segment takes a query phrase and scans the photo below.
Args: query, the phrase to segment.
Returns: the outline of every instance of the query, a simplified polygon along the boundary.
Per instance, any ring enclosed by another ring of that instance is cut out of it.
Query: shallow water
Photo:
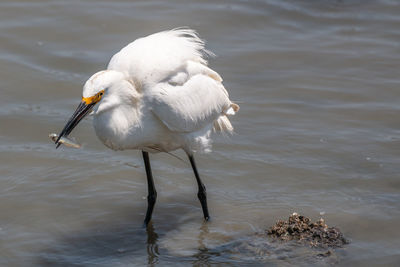
[[[400,233],[397,228],[400,217],[400,123],[399,116],[400,78],[400,6],[397,1],[274,1],[168,1],[49,1],[17,1],[3,0],[0,6],[0,266],[60,265],[141,266],[146,264],[184,266],[238,266],[271,264],[275,266],[300,265],[397,265],[400,261]],[[237,134],[229,138],[216,137],[212,154],[197,155],[197,163],[207,188],[212,221],[203,225],[201,209],[196,197],[196,185],[190,166],[167,155],[151,155],[152,165],[159,197],[154,213],[152,229],[141,228],[146,206],[146,187],[144,170],[140,153],[136,151],[114,152],[105,148],[95,136],[90,119],[85,119],[72,135],[84,144],[83,149],[55,148],[48,138],[48,133],[60,131],[80,100],[82,85],[91,74],[104,68],[113,54],[133,39],[155,32],[186,25],[196,29],[208,42],[207,47],[218,55],[209,64],[221,74],[233,100],[240,104],[242,110],[232,119]],[[253,237],[253,233],[262,231],[294,211],[318,220],[321,211],[328,225],[339,227],[352,243],[327,258],[318,257],[315,250],[290,244],[286,246]]]

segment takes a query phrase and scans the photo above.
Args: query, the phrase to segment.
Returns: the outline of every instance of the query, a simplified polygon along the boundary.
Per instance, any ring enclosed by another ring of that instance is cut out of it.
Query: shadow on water
[[[293,243],[284,244],[269,241],[256,235],[251,235],[239,237],[218,246],[209,246],[207,242],[212,236],[207,223],[201,224],[200,228],[194,228],[197,245],[190,255],[174,255],[164,245],[160,245],[160,241],[189,221],[185,221],[178,224],[161,224],[161,229],[157,230],[152,222],[146,227],[141,226],[126,222],[118,225],[100,226],[94,226],[89,230],[72,233],[55,241],[52,246],[47,248],[40,253],[36,262],[38,266],[88,266],[92,265],[109,266],[148,266],[163,265],[186,266],[226,266],[272,264],[272,265],[303,264],[338,264],[340,255],[333,251],[329,252],[329,256],[323,255],[318,251]]]
[[[159,236],[156,232],[152,223],[147,228],[131,224],[122,224],[114,226],[101,227],[94,226],[91,230],[72,233],[67,236],[62,237],[55,241],[52,245],[41,252],[36,263],[40,266],[83,266],[95,264],[97,265],[124,264],[129,264],[140,263],[142,265],[147,264],[151,266],[158,262],[158,257],[160,253],[157,242]]]
[[[187,219],[183,222],[174,224],[161,224],[160,229],[156,229],[152,222],[146,227],[139,225],[134,222],[130,221],[121,222],[117,224],[103,225],[94,224],[90,229],[72,232],[58,238],[48,247],[40,252],[35,263],[39,266],[78,266],[97,265],[104,266],[135,265],[142,266],[147,264],[147,266],[154,266],[160,263],[173,263],[179,265],[208,266],[212,263],[211,258],[220,256],[219,252],[215,253],[207,248],[203,241],[209,232],[207,224],[203,223],[199,229],[198,238],[198,252],[190,256],[182,256],[170,255],[167,249],[159,246],[159,241],[167,234],[177,229],[183,224],[188,223]]]

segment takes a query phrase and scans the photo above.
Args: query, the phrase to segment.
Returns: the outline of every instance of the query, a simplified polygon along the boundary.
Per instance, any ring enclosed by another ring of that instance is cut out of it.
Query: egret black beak
[[[86,101],[83,100],[79,105],[74,113],[68,121],[64,128],[59,135],[56,141],[55,140],[55,144],[57,144],[56,148],[57,148],[62,144],[58,141],[64,136],[68,136],[71,132],[77,125],[92,109],[96,102],[92,102]]]

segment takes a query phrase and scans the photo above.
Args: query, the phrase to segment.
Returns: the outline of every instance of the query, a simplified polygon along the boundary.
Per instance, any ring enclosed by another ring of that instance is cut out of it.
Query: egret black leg
[[[198,194],[197,194],[201,204],[203,212],[204,218],[207,222],[210,218],[207,205],[206,189],[199,176],[195,162],[193,155],[188,155],[189,159],[195,175],[198,186]]]
[[[148,189],[148,197],[147,195],[148,206],[144,223],[147,226],[151,219],[152,214],[156,200],[157,196],[157,193],[154,184],[151,168],[148,152],[142,151],[146,172],[147,177]]]

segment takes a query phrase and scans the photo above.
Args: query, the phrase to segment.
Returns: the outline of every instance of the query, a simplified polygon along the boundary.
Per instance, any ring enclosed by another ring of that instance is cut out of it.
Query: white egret
[[[60,138],[68,136],[77,124],[91,111],[94,117],[93,124],[97,137],[108,147],[114,150],[135,149],[142,150],[148,185],[148,205],[145,221],[146,226],[151,218],[157,195],[152,175],[148,153],[169,152],[181,148],[187,153],[198,184],[198,195],[205,220],[209,219],[206,196],[206,189],[199,176],[193,154],[197,151],[209,151],[211,146],[210,133],[214,131],[232,132],[233,128],[227,116],[235,114],[240,107],[229,100],[228,93],[222,84],[222,79],[219,74],[208,67],[204,56],[212,54],[204,48],[204,43],[193,29],[179,28],[154,34],[136,40],[125,47],[111,58],[106,70],[99,71],[88,79],[84,86],[82,101],[59,135],[55,143],[60,146]]]

